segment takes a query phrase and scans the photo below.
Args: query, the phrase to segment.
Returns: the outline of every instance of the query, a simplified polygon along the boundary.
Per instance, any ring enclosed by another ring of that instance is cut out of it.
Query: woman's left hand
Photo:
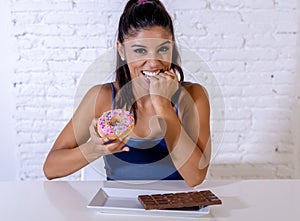
[[[163,72],[155,76],[151,77],[150,82],[150,94],[153,101],[166,101],[170,102],[172,97],[174,94],[178,89],[179,85],[177,76],[171,68],[170,70],[166,71]]]

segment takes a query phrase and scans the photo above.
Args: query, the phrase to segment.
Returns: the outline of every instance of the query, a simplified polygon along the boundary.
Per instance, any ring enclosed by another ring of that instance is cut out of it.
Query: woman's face
[[[153,75],[159,74],[159,72],[171,69],[170,68],[172,59],[173,43],[173,38],[171,34],[165,28],[158,26],[154,26],[146,29],[142,29],[133,37],[129,37],[125,39],[122,45],[118,42],[118,49],[120,54],[126,61],[128,65],[132,79],[140,78],[143,79],[141,83],[144,84],[149,85],[149,79]]]

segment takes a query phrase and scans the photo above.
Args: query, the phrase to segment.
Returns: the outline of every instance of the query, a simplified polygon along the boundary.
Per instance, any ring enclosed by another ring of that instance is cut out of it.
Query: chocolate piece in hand
[[[204,190],[206,191],[185,192],[175,193],[162,194],[144,195],[140,195],[139,194],[138,199],[146,210],[159,209],[179,209],[195,207],[199,206],[200,207],[212,205],[222,204],[222,201],[214,194],[209,190]]]

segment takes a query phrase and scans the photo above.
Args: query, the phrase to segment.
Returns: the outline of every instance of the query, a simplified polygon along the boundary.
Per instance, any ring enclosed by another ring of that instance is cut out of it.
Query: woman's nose
[[[161,61],[162,58],[161,57],[158,53],[152,52],[150,53],[148,53],[146,57],[146,60],[149,64],[153,64],[154,65]]]
[[[148,59],[147,58],[146,63],[148,63],[150,67],[154,67],[157,66],[158,62],[159,64],[159,60],[154,58],[150,58],[152,59]]]

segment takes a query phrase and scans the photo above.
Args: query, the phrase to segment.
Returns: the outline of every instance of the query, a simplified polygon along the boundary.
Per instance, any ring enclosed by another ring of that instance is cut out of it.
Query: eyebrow
[[[130,47],[139,47],[146,48],[146,46],[142,45],[135,44]],[[166,44],[171,44],[171,41],[167,40],[169,41],[166,41],[160,44],[159,46],[162,46]]]

